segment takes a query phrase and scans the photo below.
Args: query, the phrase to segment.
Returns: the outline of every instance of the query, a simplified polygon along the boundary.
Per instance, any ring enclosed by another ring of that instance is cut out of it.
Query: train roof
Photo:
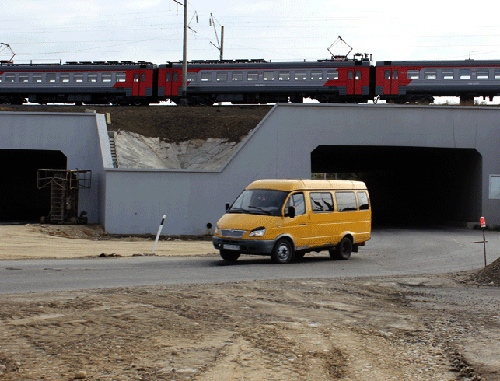
[[[419,60],[417,61],[377,61],[376,64],[377,67],[381,66],[434,66],[438,67],[457,66],[475,67],[476,66],[500,66],[500,60],[461,60],[435,61],[437,60],[430,61]]]
[[[194,61],[188,62],[188,67],[191,69],[202,69],[206,68],[219,69],[238,69],[267,68],[271,69],[292,68],[307,68],[342,67],[365,66],[370,66],[371,62],[368,60],[362,59],[364,60],[344,60],[340,61],[336,60],[300,61],[290,62],[282,61],[284,62],[276,62],[261,60],[237,60],[215,61]],[[158,66],[161,68],[182,68],[182,62],[169,62],[166,64]]]
[[[128,70],[148,68],[147,69],[155,68],[158,66],[149,62],[141,61],[136,62],[128,61],[86,61],[82,62],[51,63],[35,63],[19,64],[7,63],[0,64],[0,71],[15,71],[24,70],[28,71],[45,70],[51,71],[56,70],[64,71],[65,70]]]

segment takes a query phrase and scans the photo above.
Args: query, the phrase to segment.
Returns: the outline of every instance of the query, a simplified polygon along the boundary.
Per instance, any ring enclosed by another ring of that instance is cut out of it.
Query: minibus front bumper
[[[275,243],[275,240],[240,239],[232,239],[224,238],[213,236],[212,240],[214,247],[218,250],[225,250],[238,252],[244,254],[271,254]]]

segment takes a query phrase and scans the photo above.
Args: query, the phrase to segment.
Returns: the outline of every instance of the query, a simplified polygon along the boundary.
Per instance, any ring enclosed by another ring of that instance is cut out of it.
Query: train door
[[[383,95],[398,95],[399,89],[399,70],[392,68],[383,68]]]
[[[362,93],[362,73],[360,69],[349,69],[347,75],[347,95],[361,95]]]
[[[174,96],[178,96],[179,94],[179,89],[182,85],[181,80],[181,76],[182,72],[180,70],[176,70],[172,69],[174,70],[167,70],[165,76],[165,96],[167,97]]]
[[[133,96],[144,96],[145,94],[146,82],[146,73],[143,71],[133,71],[132,97]]]

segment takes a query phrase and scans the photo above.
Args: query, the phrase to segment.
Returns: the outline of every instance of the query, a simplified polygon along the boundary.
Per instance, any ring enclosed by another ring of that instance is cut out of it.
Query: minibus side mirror
[[[227,202],[225,206],[226,210],[225,208],[226,212],[229,210],[230,206],[229,202],[228,204]]]
[[[289,218],[294,218],[295,216],[295,207],[291,206],[289,206],[287,211],[286,216],[291,217]]]

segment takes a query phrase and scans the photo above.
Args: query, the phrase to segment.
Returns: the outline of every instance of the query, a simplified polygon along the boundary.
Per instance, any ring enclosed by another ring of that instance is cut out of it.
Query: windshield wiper
[[[248,208],[256,209],[260,212],[262,212],[262,214],[271,215],[272,215],[272,212],[269,211],[264,209],[261,207],[257,206],[253,206],[249,205]]]

